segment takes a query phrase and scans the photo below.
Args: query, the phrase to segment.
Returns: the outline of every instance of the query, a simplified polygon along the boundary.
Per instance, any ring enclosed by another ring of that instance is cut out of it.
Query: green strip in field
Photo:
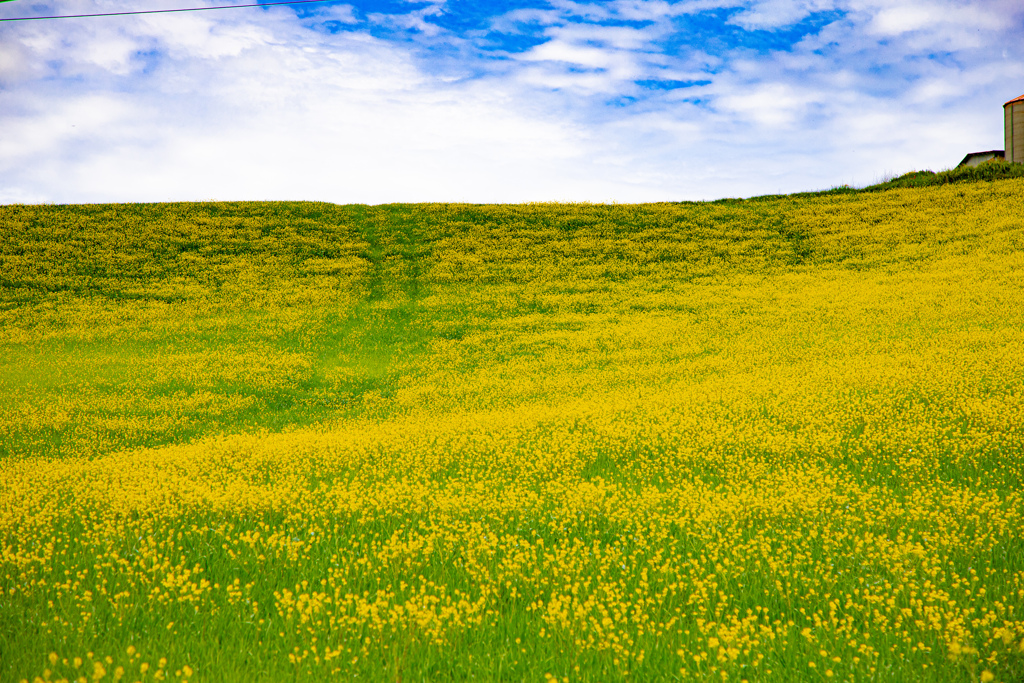
[[[366,244],[363,256],[369,264],[363,280],[363,295],[345,312],[328,316],[322,332],[312,340],[313,376],[309,386],[312,404],[340,409],[350,415],[380,404],[380,399],[391,399],[404,373],[409,371],[416,357],[424,353],[431,332],[419,315],[419,300],[421,296],[420,263],[422,248],[415,223],[403,207],[355,207],[345,207],[352,223],[358,227]]]

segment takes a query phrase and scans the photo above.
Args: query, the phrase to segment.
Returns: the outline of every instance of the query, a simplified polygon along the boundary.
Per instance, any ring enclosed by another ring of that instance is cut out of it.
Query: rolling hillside
[[[1024,305],[1024,179],[879,191],[652,205],[440,205],[339,206],[316,202],[0,207],[0,607],[0,680],[511,680],[779,680],[1021,681],[1024,672]]]

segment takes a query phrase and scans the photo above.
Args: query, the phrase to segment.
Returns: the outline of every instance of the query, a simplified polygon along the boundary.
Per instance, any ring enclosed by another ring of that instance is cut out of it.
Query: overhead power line
[[[214,6],[168,9],[131,11],[69,15],[39,16],[0,18],[0,22],[74,18],[101,17],[150,14],[188,12],[253,7],[263,7],[277,5],[291,5],[330,2],[334,0],[279,0],[274,2]]]

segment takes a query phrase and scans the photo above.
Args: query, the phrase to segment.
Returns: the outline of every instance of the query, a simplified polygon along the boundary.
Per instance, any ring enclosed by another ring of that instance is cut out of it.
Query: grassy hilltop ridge
[[[1020,680],[1024,666],[1024,546],[1021,541],[1024,405],[1024,316],[1019,285],[1024,262],[1024,178],[981,183],[710,203],[342,206],[318,203],[219,203],[0,207],[0,477],[0,675],[0,679],[68,678],[235,680],[347,679],[608,680]]]

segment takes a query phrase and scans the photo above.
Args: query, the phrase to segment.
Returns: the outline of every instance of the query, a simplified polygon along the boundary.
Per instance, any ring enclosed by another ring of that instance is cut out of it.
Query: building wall
[[[1017,102],[1004,108],[1005,121],[1004,125],[1005,137],[1005,157],[1007,161],[1024,163],[1024,102]]]
[[[985,153],[976,153],[968,156],[963,160],[959,166],[975,167],[987,161],[1000,157],[999,153],[993,152],[989,152]]]

